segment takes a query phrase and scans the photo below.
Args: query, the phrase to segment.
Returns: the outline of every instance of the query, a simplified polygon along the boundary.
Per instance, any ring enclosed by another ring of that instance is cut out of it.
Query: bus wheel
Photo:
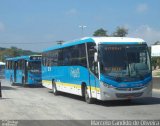
[[[59,91],[58,93],[56,85],[54,81],[52,81],[52,90],[54,95],[58,95]]]
[[[91,99],[87,90],[87,86],[85,86],[85,100],[88,104],[92,104],[94,102],[92,98]]]

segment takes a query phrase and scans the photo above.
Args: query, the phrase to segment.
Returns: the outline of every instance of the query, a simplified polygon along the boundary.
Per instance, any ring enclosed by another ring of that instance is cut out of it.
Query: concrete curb
[[[152,89],[153,92],[159,92],[160,94],[160,89]]]

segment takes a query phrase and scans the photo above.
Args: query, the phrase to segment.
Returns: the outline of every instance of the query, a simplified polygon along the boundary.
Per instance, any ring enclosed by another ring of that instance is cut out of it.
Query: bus
[[[5,75],[6,80],[9,80],[12,85],[18,84],[21,85],[25,86],[26,85],[41,85],[42,81],[41,76],[41,60],[42,56],[40,55],[32,55],[28,56],[22,56],[10,58],[6,58]]]
[[[4,62],[0,62],[0,79],[4,78],[4,77],[5,71],[4,73],[5,69],[5,63]]]
[[[88,37],[58,45],[45,49],[42,53],[42,85],[50,89],[52,89],[54,94],[56,95],[60,92],[65,92],[85,97],[84,98],[87,103],[92,103],[96,99],[104,101],[109,100],[129,100],[137,98],[148,97],[152,97],[152,84],[151,63],[150,56],[147,45],[145,41],[139,38],[119,37]]]

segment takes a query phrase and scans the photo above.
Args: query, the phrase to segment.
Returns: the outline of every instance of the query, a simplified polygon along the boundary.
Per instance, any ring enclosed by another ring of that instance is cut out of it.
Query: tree
[[[153,44],[156,45],[160,45],[160,41],[157,41]]]
[[[116,37],[125,37],[128,33],[128,29],[127,29],[123,27],[117,27],[116,32],[113,33],[113,36]]]
[[[23,50],[16,47],[6,48],[1,49],[1,46],[0,48],[0,61],[4,61],[5,59],[6,58],[19,56],[24,55],[28,55],[41,54],[37,52],[33,52],[29,50]]]
[[[93,35],[94,36],[100,37],[104,36],[108,36],[107,33],[107,31],[102,28],[101,28],[97,30],[96,30]]]

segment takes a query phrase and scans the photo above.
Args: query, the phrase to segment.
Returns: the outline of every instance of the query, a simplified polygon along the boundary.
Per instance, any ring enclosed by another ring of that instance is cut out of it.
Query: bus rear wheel
[[[54,95],[58,95],[59,93],[57,90],[56,84],[53,80],[52,82],[52,90]]]
[[[85,101],[89,104],[92,104],[94,102],[93,98],[91,98],[87,90],[87,86],[85,86],[85,93],[84,91],[85,95],[84,93],[85,97]]]

